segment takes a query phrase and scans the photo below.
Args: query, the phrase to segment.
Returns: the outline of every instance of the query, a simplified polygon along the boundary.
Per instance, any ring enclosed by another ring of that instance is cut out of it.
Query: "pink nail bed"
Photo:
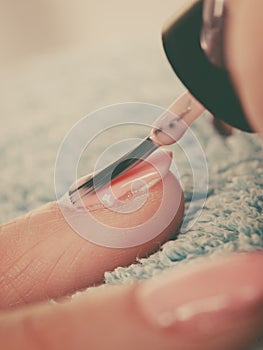
[[[95,193],[85,197],[82,203],[78,206],[71,203],[68,192],[60,199],[59,204],[62,213],[73,230],[86,239],[96,244],[112,248],[126,248],[141,245],[154,239],[161,234],[166,232],[169,233],[168,226],[172,225],[175,232],[179,226],[183,216],[183,207],[184,201],[183,192],[179,182],[176,178],[169,170],[172,160],[172,152],[159,149],[150,156],[144,161],[132,168],[128,170],[122,175],[112,181],[110,185],[100,189]],[[118,223],[111,219],[118,214],[122,215],[122,226],[118,226]],[[134,216],[130,220],[130,214]],[[125,226],[123,223],[126,217]],[[138,210],[142,210],[140,214]]]
[[[127,170],[124,174],[113,180],[109,186],[105,186],[96,193],[83,198],[83,202],[81,208],[85,207],[87,210],[91,211],[105,207],[110,208],[117,208],[123,206],[136,197],[147,194],[147,191],[157,183],[163,180],[169,171],[172,159],[172,154],[170,150],[159,149],[151,155],[144,161],[133,168]],[[84,177],[78,180],[78,184],[85,182],[87,177]],[[136,203],[135,200],[133,204],[135,210]]]
[[[249,254],[241,253],[230,256],[218,258],[212,260],[207,257],[193,267],[193,262],[179,270],[169,271],[159,276],[140,285],[136,292],[136,301],[143,316],[148,322],[157,327],[162,328],[170,328],[180,332],[207,333],[214,329],[218,330],[227,328],[237,321],[240,317],[244,316],[256,306],[258,302],[263,302],[263,253],[251,253]]]

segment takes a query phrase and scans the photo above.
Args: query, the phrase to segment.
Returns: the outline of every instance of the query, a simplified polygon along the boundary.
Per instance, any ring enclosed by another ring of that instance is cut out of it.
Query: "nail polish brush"
[[[74,205],[85,196],[90,194],[104,186],[124,172],[148,157],[154,151],[161,146],[173,144],[181,138],[189,126],[201,115],[203,111],[207,110],[216,118],[220,119],[229,124],[244,131],[252,132],[235,90],[224,59],[224,46],[225,22],[227,18],[227,9],[224,0],[192,0],[178,13],[165,25],[162,36],[164,49],[168,59],[174,71],[187,89],[155,122],[152,131],[139,145],[105,168],[95,173],[83,183],[72,187],[69,192],[70,199]]]

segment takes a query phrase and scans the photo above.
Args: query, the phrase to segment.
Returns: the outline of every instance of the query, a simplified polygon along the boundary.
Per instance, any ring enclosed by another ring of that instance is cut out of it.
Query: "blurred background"
[[[161,29],[165,20],[187,0],[135,0],[131,1],[107,0],[0,0],[0,108],[1,128],[0,149],[1,171],[0,193],[1,207],[0,221],[4,221],[24,212],[54,198],[53,173],[56,156],[59,145],[67,132],[80,118],[98,108],[119,102],[138,101],[156,104],[166,107],[173,101],[181,87],[170,67],[163,51],[161,41]]]

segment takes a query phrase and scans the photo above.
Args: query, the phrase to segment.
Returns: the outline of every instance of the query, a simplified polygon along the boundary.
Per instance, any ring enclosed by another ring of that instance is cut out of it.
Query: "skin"
[[[94,244],[78,235],[65,220],[57,202],[49,203],[11,222],[1,226],[0,237],[0,255],[1,259],[0,270],[0,308],[4,310],[53,298],[56,299],[90,286],[102,283],[105,271],[110,271],[119,266],[126,266],[136,261],[137,258],[146,256],[159,248],[161,244],[174,234],[182,219],[184,208],[183,196],[181,197],[180,204],[171,223],[155,238],[141,245],[123,249],[106,247]],[[91,213],[98,222],[117,227],[129,227],[141,225],[155,213],[163,199],[163,183],[170,188],[176,186],[178,182],[172,174],[168,173],[162,181],[150,188],[146,203],[138,209],[128,214],[116,212],[106,208],[102,208]],[[97,230],[97,235],[101,234]]]
[[[153,327],[142,317],[139,309],[134,303],[134,294],[139,286],[116,286],[94,291],[70,302],[64,301],[56,305],[51,305],[46,302],[35,302],[49,297],[61,296],[101,279],[102,271],[112,269],[112,259],[116,259],[117,264],[128,263],[127,254],[134,259],[141,252],[145,253],[152,250],[168,237],[174,224],[163,235],[159,240],[149,243],[148,247],[133,248],[129,251],[123,250],[117,252],[116,257],[100,259],[101,264],[91,280],[87,271],[93,271],[92,260],[97,254],[104,255],[105,251],[83,248],[83,242],[71,232],[61,221],[60,215],[55,204],[51,202],[45,209],[54,216],[53,228],[50,232],[50,222],[43,222],[43,228],[34,226],[34,215],[37,215],[37,210],[30,214],[29,226],[23,227],[25,220],[21,218],[3,227],[0,234],[1,266],[8,270],[1,273],[1,287],[0,341],[3,349],[123,349],[207,349],[248,349],[249,345],[262,333],[263,315],[263,298],[259,298],[246,314],[236,318],[233,326],[219,331],[212,327],[205,336],[192,340],[190,335],[186,336],[177,331],[167,332]],[[263,132],[263,94],[262,65],[263,59],[262,22],[263,4],[262,0],[227,0],[229,13],[226,25],[225,51],[228,68],[248,119],[255,130]],[[232,281],[242,273],[238,264],[233,263],[227,267],[233,276]],[[30,231],[28,247],[18,243],[23,242],[26,229]],[[258,253],[257,261],[259,268],[263,263],[263,253]],[[209,290],[209,280],[204,273],[203,281]],[[151,204],[158,203],[158,187],[156,192],[151,194],[157,199]],[[217,278],[223,282],[224,274],[218,273]],[[38,233],[47,230],[47,234],[44,238]],[[36,271],[37,279],[32,278],[32,269]],[[194,272],[188,279],[195,278]],[[248,266],[247,277],[251,273]],[[193,287],[192,294],[196,293]],[[60,245],[56,244],[59,239]]]
[[[263,132],[263,107],[262,100],[263,96],[261,70],[262,72],[263,50],[263,42],[261,39],[262,28],[261,15],[263,6],[262,1],[258,0],[249,1],[243,0],[227,0],[228,18],[226,25],[225,48],[225,56],[228,68],[246,114],[249,121],[255,130],[259,132]]]

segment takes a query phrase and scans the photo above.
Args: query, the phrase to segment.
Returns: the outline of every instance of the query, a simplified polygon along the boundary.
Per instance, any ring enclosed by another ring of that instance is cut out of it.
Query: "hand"
[[[0,308],[4,309],[54,298],[58,298],[103,281],[104,272],[113,270],[117,266],[126,266],[134,262],[138,257],[142,257],[158,249],[160,245],[175,233],[181,222],[184,210],[184,203],[182,190],[177,180],[169,170],[172,159],[172,153],[159,150],[145,161],[128,171],[111,185],[112,191],[129,206],[129,212],[122,212],[113,208],[106,208],[95,194],[82,198],[87,208],[96,206],[96,210],[89,211],[96,225],[90,219],[90,226],[86,227],[86,221],[83,228],[88,234],[90,230],[95,238],[100,236],[105,228],[109,234],[109,244],[105,246],[94,244],[90,241],[83,238],[72,229],[67,220],[82,222],[82,218],[89,215],[86,211],[80,210],[72,205],[64,218],[61,210],[63,207],[60,201],[47,204],[40,208],[28,214],[0,227]],[[135,235],[143,236],[146,229],[146,224],[156,224],[154,213],[158,214],[158,224],[162,224],[163,229],[155,238],[145,239],[145,243],[139,246],[130,246],[129,241]],[[111,248],[111,240],[119,228],[123,228],[124,235],[129,227],[134,227],[135,233],[126,234],[127,248]],[[144,183],[148,188],[148,193],[131,196],[131,188]],[[167,212],[171,212],[171,220],[168,222]],[[139,198],[143,199],[141,204]]]
[[[48,349],[114,349],[179,349],[240,349],[255,340],[262,329],[263,313],[263,283],[262,278],[263,254],[237,255],[212,262],[207,257],[199,267],[188,266],[180,271],[168,271],[166,276],[130,286],[113,286],[92,290],[88,293],[70,300],[66,296],[86,287],[102,281],[104,272],[120,265],[126,265],[134,261],[137,256],[143,256],[154,250],[174,232],[180,223],[183,213],[183,201],[180,201],[177,213],[170,225],[155,238],[141,246],[123,249],[115,249],[95,245],[83,239],[72,230],[59,210],[58,203],[50,203],[8,224],[2,226],[0,237],[1,276],[0,285],[0,341],[3,349]],[[171,173],[167,173],[163,179],[150,188],[147,201],[143,207],[129,214],[120,214],[108,209],[99,209],[96,214],[97,219],[121,227],[142,223],[157,210],[163,200],[166,207],[174,203],[174,199],[162,198],[163,189],[167,187],[172,192],[175,187],[180,195],[180,187]],[[58,304],[49,303],[48,298],[58,298]],[[162,216],[158,220],[165,220]]]
[[[248,0],[226,0],[227,10],[227,18],[225,32],[225,46],[224,51],[228,69],[233,81],[247,117],[252,126],[256,131],[263,132],[263,86],[262,73],[263,51],[263,42],[262,37],[263,31],[262,20],[263,2],[260,0],[246,1]]]
[[[200,265],[186,267],[179,272],[170,271],[163,276],[143,283],[127,286],[113,286],[97,289],[72,300],[61,302],[57,304],[41,303],[37,305],[28,305],[19,309],[3,311],[0,317],[0,338],[3,349],[46,349],[51,350],[63,349],[67,350],[96,349],[136,349],[141,350],[150,349],[155,350],[172,349],[184,350],[189,349],[219,349],[247,349],[250,344],[259,341],[259,335],[263,327],[263,282],[262,278],[263,262],[263,254],[256,253],[252,254],[238,254],[212,262],[207,258]],[[68,270],[61,267],[57,272],[54,268],[53,277],[59,286],[67,276]],[[31,302],[28,296],[30,290],[38,289],[38,285],[33,279],[31,285],[28,284],[27,302]],[[6,293],[13,293],[11,279],[9,288],[4,289]],[[84,265],[89,270],[92,260]],[[30,280],[30,276],[25,275],[24,280]],[[72,279],[72,285],[74,289],[76,285]],[[16,292],[20,290],[17,285]]]
[[[237,254],[211,262],[206,258],[199,266],[190,265],[179,271],[169,271],[162,277],[130,286],[116,286],[97,289],[71,301],[65,300],[55,304],[48,303],[46,299],[61,297],[80,289],[101,281],[105,270],[112,270],[115,266],[128,264],[138,256],[142,256],[154,250],[171,235],[178,223],[176,218],[166,230],[153,240],[142,246],[126,249],[109,249],[97,246],[83,240],[72,231],[61,215],[56,203],[51,203],[2,227],[0,237],[1,276],[0,283],[1,289],[0,342],[3,349],[93,349],[177,349],[247,349],[249,345],[258,340],[263,328],[263,257],[263,253]],[[263,42],[260,34],[263,5],[261,0],[228,0],[229,14],[226,36],[226,56],[230,72],[246,113],[256,130],[263,131],[262,114],[263,116],[261,67],[263,54]],[[144,209],[130,216],[131,222],[144,220],[147,208],[148,214],[154,212],[160,201],[160,189],[158,186],[150,191],[153,201],[148,200]],[[108,212],[110,220],[123,225],[126,220]]]

